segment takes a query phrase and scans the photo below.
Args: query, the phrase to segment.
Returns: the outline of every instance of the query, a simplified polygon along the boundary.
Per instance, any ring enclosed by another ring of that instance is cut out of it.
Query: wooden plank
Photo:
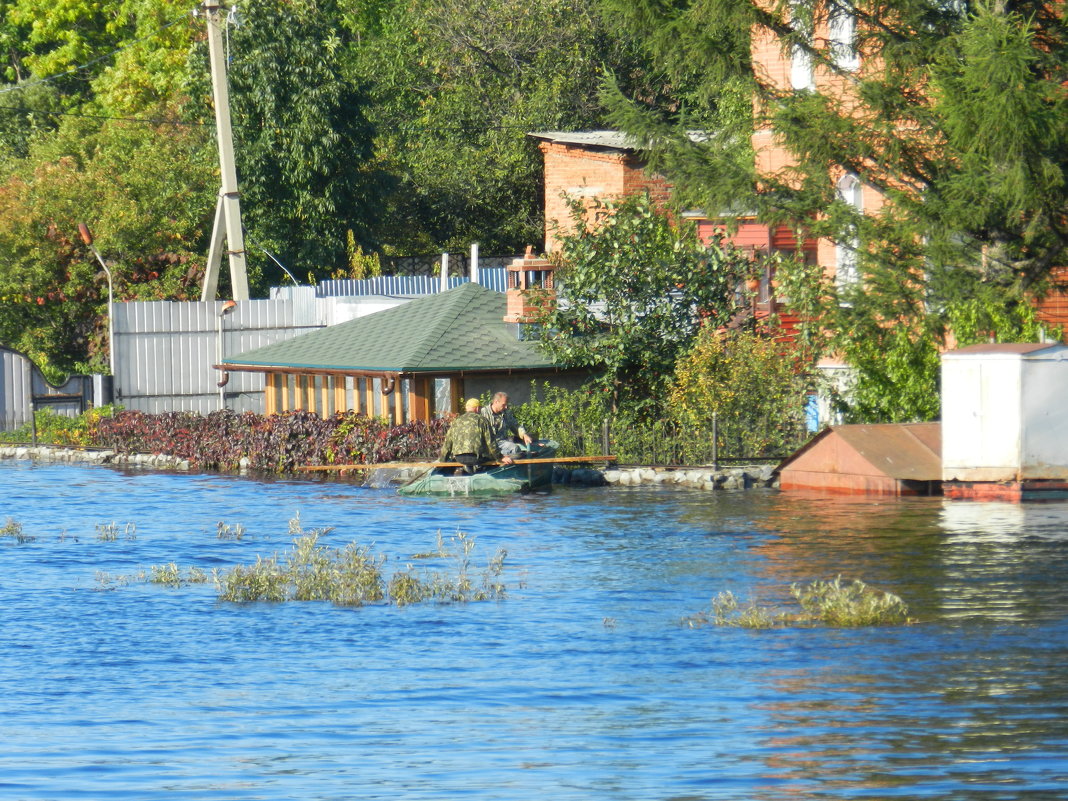
[[[426,378],[417,378],[413,377],[410,381],[411,390],[409,398],[409,404],[410,416],[412,420],[428,421],[430,417],[431,401],[430,394],[432,381]]]
[[[341,375],[333,377],[334,403],[334,407],[335,413],[340,413],[348,411],[347,390],[347,378]]]
[[[278,385],[279,373],[270,372],[266,374],[265,389],[265,414],[272,415],[278,413]]]
[[[393,425],[402,425],[405,421],[404,419],[402,381],[399,377],[395,381],[393,393],[393,418],[392,416]]]
[[[365,391],[364,398],[365,407],[363,411],[367,417],[371,418],[375,417],[374,389],[374,379],[370,376],[363,377]]]
[[[382,461],[375,465],[304,465],[296,469],[309,471],[324,470],[396,470],[408,468],[465,467],[458,461]],[[551,465],[586,464],[593,461],[615,461],[615,456],[569,456],[553,457],[549,456],[545,458],[527,459],[516,459],[514,465]],[[500,461],[485,461],[477,467],[498,467],[504,463]]]
[[[278,373],[281,377],[281,412],[286,412],[290,411],[290,374],[286,373]]]

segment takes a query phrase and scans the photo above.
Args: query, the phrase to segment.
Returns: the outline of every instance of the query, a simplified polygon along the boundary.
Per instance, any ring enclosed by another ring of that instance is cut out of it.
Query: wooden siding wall
[[[434,413],[433,379],[423,377],[398,381],[392,393],[382,394],[382,378],[356,375],[267,372],[265,384],[265,414],[279,414],[291,411],[306,411],[313,412],[325,418],[341,412],[352,411],[371,417],[385,417],[394,425],[413,420],[430,420]]]

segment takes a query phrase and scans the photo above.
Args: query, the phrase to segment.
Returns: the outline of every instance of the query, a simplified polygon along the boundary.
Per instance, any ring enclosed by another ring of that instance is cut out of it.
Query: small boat
[[[429,495],[434,496],[483,496],[552,491],[553,459],[559,444],[551,440],[539,440],[531,444],[527,450],[515,456],[515,462],[510,465],[493,465],[468,475],[456,475],[455,467],[434,467],[398,489],[399,494],[409,496]]]

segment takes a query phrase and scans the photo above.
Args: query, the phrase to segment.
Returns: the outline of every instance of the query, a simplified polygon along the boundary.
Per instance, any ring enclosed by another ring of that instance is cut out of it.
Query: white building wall
[[[1054,345],[1031,352],[1008,352],[993,346],[988,350],[970,349],[946,353],[942,358],[942,443],[943,480],[969,482],[1013,481],[1031,478],[1068,478],[1068,409],[1063,402],[1068,386],[1068,347]]]

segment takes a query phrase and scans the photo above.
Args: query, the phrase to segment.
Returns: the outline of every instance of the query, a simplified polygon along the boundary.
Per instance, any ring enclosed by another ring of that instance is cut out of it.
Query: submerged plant
[[[743,604],[729,591],[718,594],[713,600],[710,610],[684,618],[683,622],[691,627],[711,625],[761,629],[778,627],[823,625],[835,627],[852,627],[911,623],[906,604],[899,596],[875,589],[859,580],[842,580],[840,576],[831,581],[815,581],[803,586],[795,583],[790,588],[791,595],[799,603],[800,611],[783,610],[750,602]]]
[[[908,622],[908,607],[899,596],[872,588],[859,579],[845,582],[838,576],[832,581],[815,581],[803,587],[796,583],[791,586],[791,593],[797,600],[804,612],[827,625],[840,627],[894,624]]]
[[[17,544],[22,544],[36,540],[35,536],[25,534],[21,522],[16,521],[12,518],[8,518],[6,523],[0,529],[0,538],[12,538]]]
[[[290,577],[279,565],[276,556],[267,560],[257,556],[256,564],[249,566],[236,566],[216,580],[221,599],[238,602],[259,601],[280,601],[287,600],[289,596]]]
[[[239,541],[243,539],[245,532],[245,528],[240,524],[232,526],[221,521],[217,522],[217,538],[221,540],[235,540]]]
[[[327,601],[344,606],[357,606],[385,601],[400,606],[431,600],[443,602],[467,602],[505,597],[505,588],[500,579],[505,557],[503,548],[492,558],[477,585],[470,576],[470,557],[475,539],[460,531],[451,539],[459,554],[455,556],[447,549],[439,532],[437,551],[422,558],[443,557],[457,559],[456,571],[418,571],[410,564],[387,579],[384,574],[385,557],[374,553],[370,547],[352,543],[340,549],[323,545],[319,539],[331,530],[320,529],[305,533],[297,517],[290,521],[290,534],[296,534],[291,551],[266,559],[259,557],[254,565],[236,567],[215,579],[222,599],[236,602],[259,601]]]
[[[101,541],[115,541],[119,539],[120,533],[120,529],[116,523],[113,521],[109,523],[96,524],[97,539]],[[131,540],[136,539],[136,525],[133,523],[126,523],[121,533],[124,539]]]
[[[172,562],[165,565],[154,565],[150,567],[147,581],[151,583],[160,584],[173,587],[178,587],[189,584],[199,584],[206,583],[209,579],[208,573],[199,567],[190,567],[184,577],[180,568],[176,563]]]

